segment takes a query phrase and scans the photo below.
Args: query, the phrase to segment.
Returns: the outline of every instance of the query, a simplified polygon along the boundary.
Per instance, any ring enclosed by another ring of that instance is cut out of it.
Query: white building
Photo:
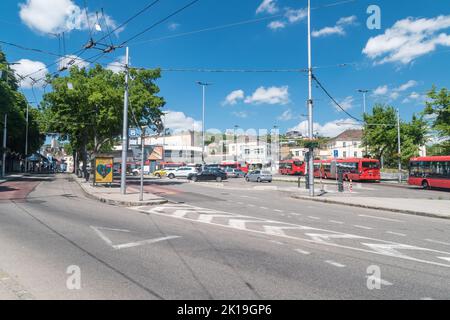
[[[365,150],[362,146],[363,130],[347,130],[342,133],[336,137],[331,140],[328,144],[326,150],[320,154],[321,158],[325,159],[336,158],[362,158],[365,154]]]

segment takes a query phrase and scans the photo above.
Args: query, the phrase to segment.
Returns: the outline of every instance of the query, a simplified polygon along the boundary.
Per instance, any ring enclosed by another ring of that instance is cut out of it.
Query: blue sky
[[[427,7],[418,1],[359,0],[351,1],[327,0],[312,0],[313,58],[316,76],[333,96],[354,116],[360,117],[362,112],[362,96],[357,89],[368,89],[367,102],[369,112],[374,102],[387,102],[400,109],[402,118],[407,119],[423,109],[425,92],[434,84],[439,87],[449,87],[450,45],[450,8],[447,0],[433,0]],[[166,69],[302,69],[307,67],[307,26],[304,10],[307,0],[200,0],[196,4],[148,32],[129,42],[131,62],[136,67],[159,67]],[[201,89],[195,82],[199,80],[214,83],[207,90],[206,127],[224,130],[238,125],[242,128],[272,128],[275,124],[283,131],[295,128],[306,130],[305,122],[307,91],[307,77],[305,73],[220,73],[172,72],[166,71],[158,82],[162,95],[166,99],[167,123],[175,128],[199,127],[201,119]],[[5,0],[0,3],[0,40],[62,54],[57,38],[48,33],[65,32],[66,55],[79,50],[89,38],[83,0]],[[104,30],[118,25],[143,8],[148,1],[122,1],[86,0],[91,28],[97,21],[95,12],[99,12],[99,23]],[[332,136],[347,128],[355,126],[346,114],[337,110],[321,90],[314,86],[316,132]],[[190,1],[161,1],[128,24],[111,38],[114,44],[121,43]],[[21,66],[15,66],[16,72],[23,75],[55,62],[57,57],[2,45],[10,61],[21,61]],[[368,5],[378,5],[381,10],[381,30],[371,30],[366,26]],[[106,66],[115,59],[121,60],[125,49],[118,49],[98,61]],[[23,83],[23,89],[30,101],[35,100],[28,83]],[[82,54],[81,59],[86,59],[100,52],[92,49]],[[44,90],[36,85],[35,92],[38,101]],[[241,22],[245,23],[222,28],[213,28]],[[56,71],[56,65],[47,68],[51,72]],[[94,39],[98,39],[101,33],[93,33]],[[106,15],[103,21],[101,13],[102,7]],[[215,30],[193,32],[211,28]]]

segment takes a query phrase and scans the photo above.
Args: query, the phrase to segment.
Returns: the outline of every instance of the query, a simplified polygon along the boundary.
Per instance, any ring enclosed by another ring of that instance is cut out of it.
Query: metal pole
[[[128,70],[129,62],[129,49],[130,48],[126,47],[125,72],[125,89],[124,98],[123,121],[122,145],[122,154],[121,177],[121,194],[126,194],[126,174],[127,162],[128,130],[128,90],[129,68]]]
[[[4,119],[4,123],[3,142],[3,146],[2,165],[2,177],[5,177],[6,167],[6,151],[7,133],[7,113],[5,113]]]
[[[239,161],[238,160],[238,153],[237,138],[236,131],[238,126],[236,124],[234,128],[235,130],[234,129],[234,134],[235,150],[235,162]]]
[[[141,139],[141,163],[140,182],[140,194],[139,201],[143,201],[143,193],[144,175],[144,141],[145,131],[145,127],[142,128]]]
[[[312,88],[312,55],[311,50],[312,52],[311,45],[311,5],[310,0],[308,0],[308,83],[309,81],[308,90],[308,125],[309,137],[312,141],[313,137],[313,111]],[[309,190],[309,195],[314,198],[314,173],[313,175],[314,169],[314,148],[310,148],[309,157],[309,161],[308,172],[310,189]]]
[[[402,181],[402,176],[401,169],[402,171],[401,158],[401,145],[400,126],[400,118],[399,109],[397,109],[397,122],[398,146],[398,175],[399,183],[403,182]]]
[[[28,135],[29,117],[29,106],[27,102],[26,117],[26,128],[25,145],[25,168],[24,172],[27,172],[28,164],[27,160],[28,148]]]
[[[205,150],[205,85],[202,85],[202,164],[205,164],[204,156]]]

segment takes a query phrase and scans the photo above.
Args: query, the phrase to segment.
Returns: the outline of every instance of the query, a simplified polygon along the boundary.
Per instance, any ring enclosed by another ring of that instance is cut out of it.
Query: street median
[[[127,187],[127,194],[123,195],[120,192],[120,187],[116,185],[108,186],[99,186],[95,187],[84,179],[80,178],[73,174],[70,177],[77,183],[78,183],[82,190],[88,198],[102,202],[110,205],[131,207],[132,206],[144,206],[166,204],[168,200],[150,193],[143,193],[143,201],[139,201],[139,190],[132,187]]]

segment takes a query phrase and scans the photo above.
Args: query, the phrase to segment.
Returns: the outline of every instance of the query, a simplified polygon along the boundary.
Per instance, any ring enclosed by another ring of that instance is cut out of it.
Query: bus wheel
[[[429,184],[427,180],[423,180],[425,181],[422,181],[422,185],[423,189],[429,189],[430,188]]]

